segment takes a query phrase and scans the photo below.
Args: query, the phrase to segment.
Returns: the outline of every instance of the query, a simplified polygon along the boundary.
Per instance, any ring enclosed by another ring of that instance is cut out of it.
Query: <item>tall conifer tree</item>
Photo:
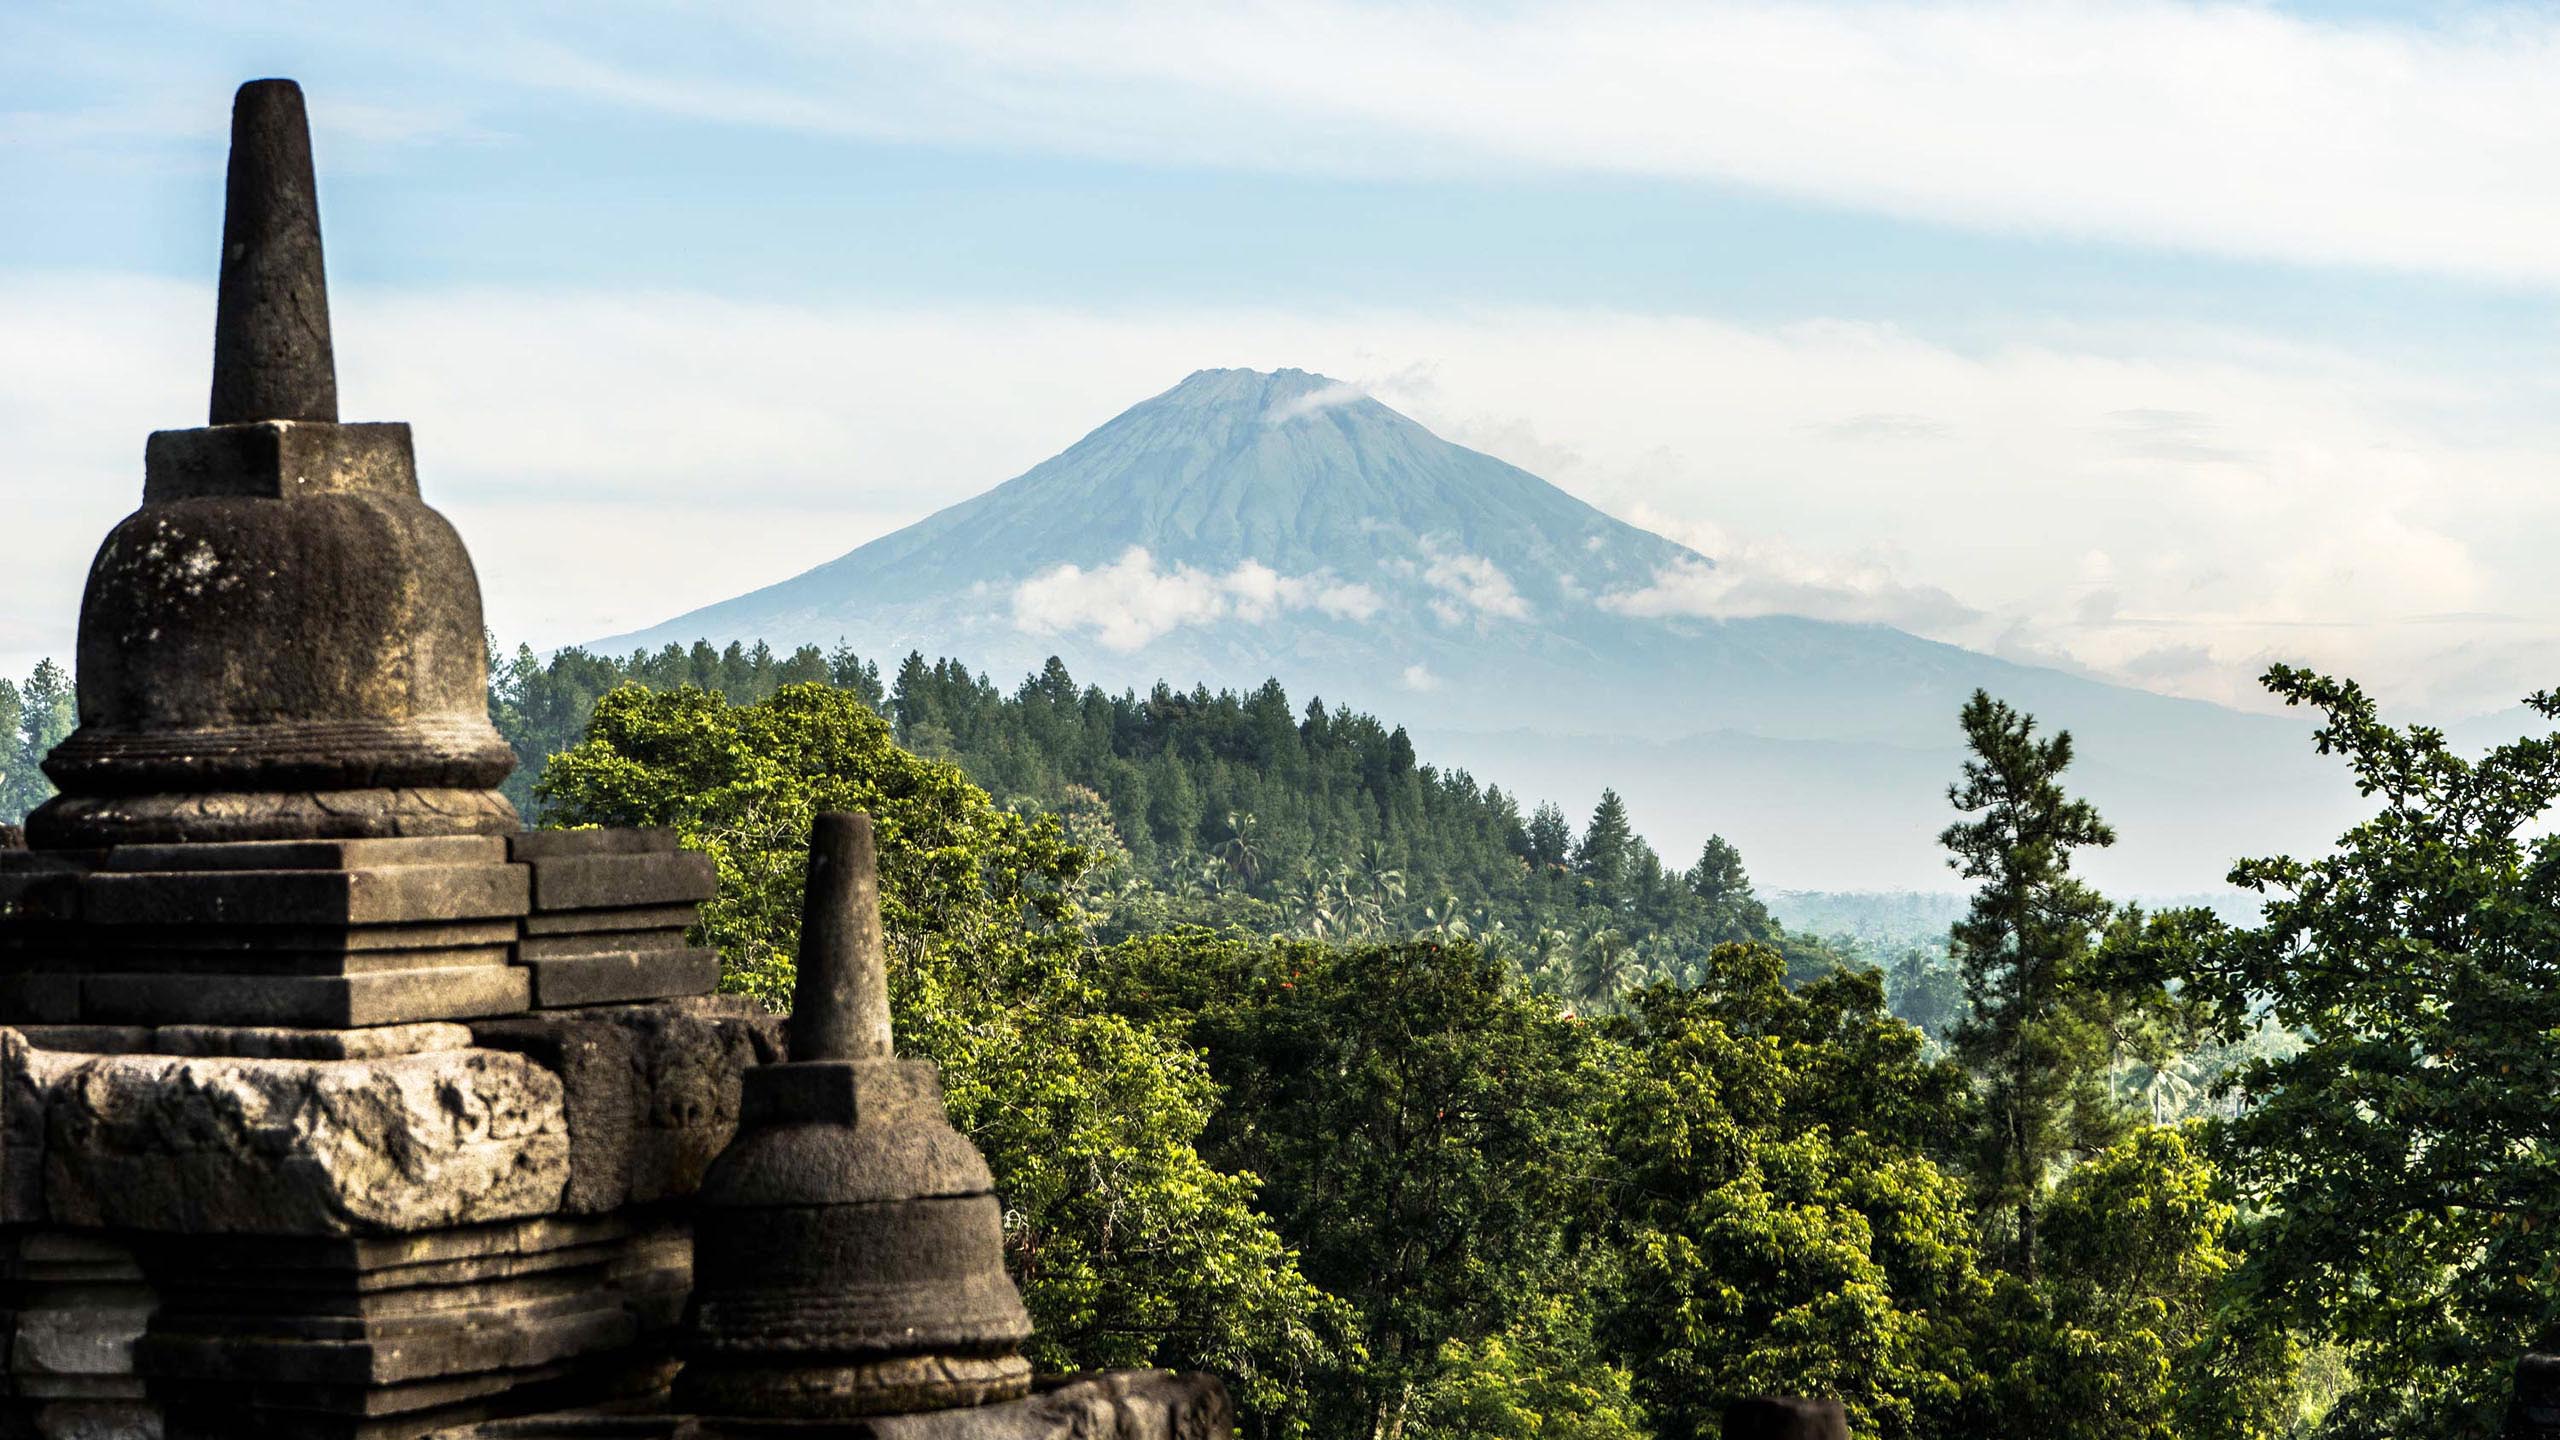
[[[1986,1219],[2007,1216],[2013,1268],[2024,1277],[2035,1274],[2037,1214],[2056,1163],[2101,1150],[2121,1134],[2126,1121],[2106,1082],[2113,1044],[2110,991],[2098,973],[2096,940],[2113,913],[2109,902],[2070,872],[2074,851],[2113,844],[2114,833],[2088,802],[2068,797],[2060,782],[2074,755],[2068,731],[2039,739],[2035,719],[1977,689],[1960,714],[1971,756],[1948,797],[1967,816],[1941,833],[1953,869],[1979,885],[1967,915],[1950,929],[1965,985],[1968,1014],[1955,1030],[1955,1053],[1976,1075],[1981,1099],[1973,1169],[1978,1202]]]

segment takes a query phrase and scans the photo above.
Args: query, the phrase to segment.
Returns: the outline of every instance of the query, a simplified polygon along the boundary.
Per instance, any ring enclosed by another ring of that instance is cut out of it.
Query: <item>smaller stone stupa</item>
[[[662,1410],[647,1402],[491,1423],[472,1433],[481,1440],[563,1440],[609,1434],[624,1440],[690,1440],[787,1435],[819,1440],[1225,1440],[1234,1430],[1231,1399],[1215,1377],[1153,1370],[1036,1379],[1021,1351],[1033,1327],[1003,1263],[1002,1213],[984,1157],[948,1121],[935,1065],[894,1055],[872,823],[864,814],[826,813],[813,826],[794,1005],[785,1033],[790,1058],[745,1071],[737,1134],[704,1175],[692,1209],[694,1290],[674,1350],[682,1365]]]
[[[894,1056],[871,822],[866,814],[824,813],[813,828],[794,1007],[786,1029],[789,1060],[746,1073],[739,1134],[704,1177],[695,1222],[695,1286],[675,1398],[684,1408],[714,1415],[832,1418],[944,1409],[1017,1399],[1030,1393],[1030,1368],[1019,1352],[1032,1326],[1003,1264],[1001,1212],[984,1158],[948,1121],[934,1064]]]

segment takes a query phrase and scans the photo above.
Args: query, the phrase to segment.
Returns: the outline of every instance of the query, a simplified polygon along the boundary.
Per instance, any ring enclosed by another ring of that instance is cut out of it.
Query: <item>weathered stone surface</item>
[[[75,922],[80,916],[81,895],[79,879],[88,867],[53,852],[0,849],[0,922]]]
[[[790,1370],[827,1360],[915,1355],[968,1356],[1002,1352],[1028,1338],[1029,1322],[1002,1262],[1001,1206],[991,1194],[859,1205],[781,1206],[754,1211],[705,1210],[694,1239],[700,1285],[686,1351],[696,1362]]]
[[[156,1298],[140,1285],[48,1286],[18,1308],[9,1368],[17,1375],[132,1375],[135,1370],[133,1348],[157,1308]]]
[[[561,1203],[564,1214],[590,1214],[694,1192],[713,1159],[729,1144],[738,1123],[743,1074],[780,1056],[781,1019],[735,997],[704,997],[696,1000],[566,1011],[474,1023],[477,1044],[524,1054],[561,1076],[571,1148],[570,1183]]]
[[[258,956],[276,953],[316,953],[356,955],[374,951],[415,951],[452,948],[477,949],[513,944],[516,919],[500,916],[463,920],[374,925],[327,924],[309,925],[129,925],[80,932],[75,953],[84,959],[110,955],[204,955],[207,963],[221,963],[221,957],[238,957],[243,964]]]
[[[669,828],[621,827],[607,828],[528,830],[509,836],[510,857],[520,861],[546,860],[559,857],[622,854],[672,853],[678,849],[678,834]]]
[[[465,1050],[337,1062],[113,1056],[80,1060],[48,1088],[45,1205],[54,1222],[155,1232],[341,1235],[393,1232],[512,1219],[555,1209],[568,1177],[568,1140],[559,1079],[521,1056]]]
[[[521,920],[523,934],[529,937],[561,937],[586,935],[598,932],[669,931],[679,935],[700,920],[698,907],[688,904],[581,911],[533,911]]]
[[[1735,1401],[1726,1408],[1723,1431],[1726,1440],[1848,1440],[1849,1434],[1844,1407],[1836,1400],[1790,1397],[1756,1396]]]
[[[97,868],[110,871],[352,870],[424,865],[442,867],[505,864],[509,857],[505,839],[497,836],[436,836],[415,838],[324,839],[115,846],[101,853]]]
[[[598,929],[567,933],[534,934],[529,931],[515,946],[516,957],[525,961],[622,954],[637,952],[687,949],[684,929],[680,927],[646,929]],[[582,914],[617,913],[613,912],[571,912]]]
[[[27,1225],[45,1219],[43,1160],[49,1087],[59,1070],[38,1062],[29,1039],[16,1030],[0,1029],[0,1225]]]
[[[157,1054],[305,1060],[359,1060],[468,1048],[473,1043],[469,1028],[451,1022],[421,1022],[348,1029],[170,1025],[155,1028],[141,1049]]]
[[[478,965],[326,976],[109,974],[85,976],[81,985],[80,1015],[87,1020],[260,1027],[368,1027],[519,1013],[530,1007],[530,977],[520,966]]]
[[[543,911],[586,910],[660,906],[709,899],[716,891],[716,869],[710,857],[698,852],[680,851],[664,853],[607,853],[536,858],[525,863],[532,874],[534,907]]]
[[[91,874],[83,880],[85,920],[99,926],[169,925],[362,926],[442,922],[522,915],[530,904],[524,868],[500,863],[443,866],[410,865],[354,870],[221,870]]]
[[[579,1007],[661,997],[710,994],[719,984],[719,960],[715,951],[697,949],[655,949],[643,951],[571,957],[528,959],[523,966],[532,974],[533,1004],[540,1009]]]
[[[257,82],[240,92],[227,200],[210,427],[156,435],[146,449],[144,505],[111,531],[91,567],[78,639],[79,726],[43,763],[62,793],[29,817],[29,841],[40,848],[281,838],[491,834],[521,828],[496,786],[515,761],[487,719],[485,634],[476,575],[453,527],[419,500],[409,433],[402,425],[338,425],[309,146],[298,94],[287,82]]]
[[[80,976],[70,973],[39,971],[0,972],[0,1022],[71,1025],[81,1018]]]
[[[504,1300],[440,1315],[409,1316],[384,1335],[358,1333],[348,1338],[298,1338],[268,1333],[156,1331],[144,1341],[139,1359],[149,1375],[232,1384],[286,1383],[295,1385],[377,1387],[455,1376],[500,1373],[630,1344],[638,1335],[638,1323],[615,1295],[590,1290],[546,1307]]]
[[[336,420],[338,410],[312,152],[303,99],[298,84],[271,78],[242,85],[235,96],[227,177],[210,416],[214,425],[266,419]]]
[[[802,1061],[883,1061],[894,1053],[879,903],[875,840],[869,816],[840,810],[814,817],[793,1009],[787,1028],[791,1053]]]
[[[719,1440],[800,1436],[830,1440],[1227,1440],[1233,1434],[1234,1410],[1225,1387],[1214,1376],[1134,1370],[1073,1377],[1052,1382],[1026,1398],[981,1406],[928,1412],[796,1422],[699,1415],[650,1415],[616,1411],[575,1411],[484,1423],[464,1433],[476,1440],[677,1440],[680,1436]]]
[[[202,1236],[136,1236],[152,1264],[165,1273],[184,1271],[199,1288],[249,1290],[263,1287],[299,1293],[381,1294],[435,1286],[472,1284],[609,1263],[618,1252],[641,1238],[654,1247],[665,1243],[658,1231],[643,1229],[625,1214],[566,1218],[555,1211],[515,1221],[387,1234],[230,1235],[211,1245]]]
[[[500,968],[512,963],[513,948],[505,945],[454,946],[418,949],[377,948],[216,950],[205,948],[164,949],[145,946],[95,948],[84,957],[85,969],[104,974],[138,974],[175,977],[202,976],[277,976],[334,977],[374,972],[477,967]]]
[[[127,795],[58,794],[29,818],[30,843],[51,851],[137,842],[177,844],[208,840],[269,840],[318,835],[364,837],[470,835],[499,837],[520,827],[521,818],[504,796],[493,790],[435,786],[386,786],[247,793],[228,792]]]
[[[163,1440],[166,1434],[159,1407],[139,1399],[119,1401],[85,1399],[51,1402],[37,1407],[31,1422],[36,1440]]]
[[[949,1123],[932,1065],[893,1058],[868,818],[822,814],[813,830],[803,942],[788,1038],[795,1060],[750,1071],[743,1082],[745,1123],[704,1179],[695,1218],[695,1295],[678,1353],[687,1359],[673,1395],[677,1405],[698,1412],[804,1420],[982,1406],[1027,1393],[1031,1374],[1019,1353],[1032,1325],[1003,1263],[1001,1213],[983,1157]]]

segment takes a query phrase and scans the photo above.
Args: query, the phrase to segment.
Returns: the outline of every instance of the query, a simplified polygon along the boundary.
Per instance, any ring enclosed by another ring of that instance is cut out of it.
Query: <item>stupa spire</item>
[[[875,842],[870,815],[856,812],[820,813],[813,828],[804,918],[793,1005],[787,1031],[790,1054],[795,1061],[885,1060],[893,1057],[893,1042],[885,973],[884,938],[880,921]]]
[[[240,86],[233,108],[209,423],[219,425],[268,420],[337,421],[339,411],[308,120],[300,87],[290,79],[261,79]]]

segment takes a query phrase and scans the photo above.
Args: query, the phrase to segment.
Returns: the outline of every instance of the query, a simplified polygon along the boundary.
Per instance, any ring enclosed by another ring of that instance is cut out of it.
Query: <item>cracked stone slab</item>
[[[469,1048],[348,1061],[146,1056],[32,1057],[74,1062],[45,1089],[44,1203],[54,1224],[193,1234],[344,1235],[387,1234],[537,1216],[556,1210],[568,1180],[568,1134],[560,1078],[523,1056]]]

